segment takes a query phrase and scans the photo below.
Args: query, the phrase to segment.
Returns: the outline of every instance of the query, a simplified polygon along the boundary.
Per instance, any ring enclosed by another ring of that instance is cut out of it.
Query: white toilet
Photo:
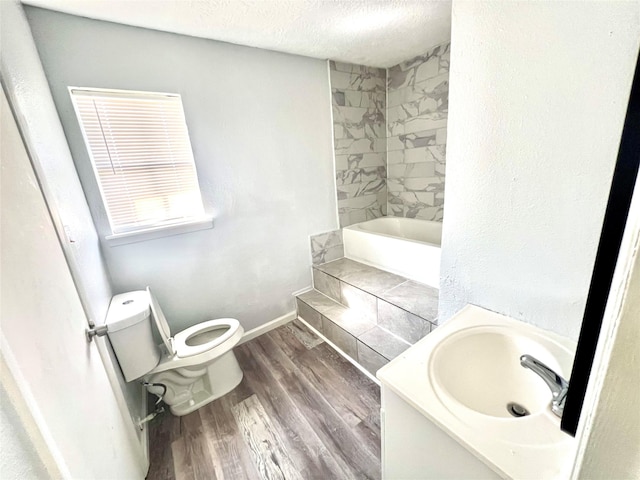
[[[112,298],[106,319],[107,331],[119,363],[127,382],[139,379],[151,385],[146,385],[150,392],[161,396],[175,416],[185,415],[233,390],[241,382],[243,374],[232,350],[245,332],[237,319],[225,318],[206,321],[183,330],[172,337],[168,323],[156,299],[148,289],[116,295]],[[156,345],[153,337],[152,322],[156,326],[164,344]]]

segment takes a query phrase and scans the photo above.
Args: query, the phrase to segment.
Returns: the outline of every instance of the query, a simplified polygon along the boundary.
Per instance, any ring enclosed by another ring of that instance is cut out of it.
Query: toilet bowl
[[[237,319],[225,318],[206,321],[195,325],[173,335],[162,310],[155,297],[147,286],[147,290],[136,291],[117,295],[112,298],[106,320],[107,332],[127,382],[138,380],[143,381],[150,393],[160,395],[175,416],[185,415],[233,390],[241,382],[243,374],[232,349],[240,340],[244,331]],[[163,342],[158,347],[154,340],[152,323]]]

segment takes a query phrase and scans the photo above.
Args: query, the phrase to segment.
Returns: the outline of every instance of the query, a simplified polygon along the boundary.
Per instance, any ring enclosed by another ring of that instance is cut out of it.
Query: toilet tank
[[[148,292],[144,291],[135,291],[113,296],[107,314],[106,323],[108,335],[123,373],[127,382],[133,381],[151,371],[160,362],[161,352],[154,342]]]

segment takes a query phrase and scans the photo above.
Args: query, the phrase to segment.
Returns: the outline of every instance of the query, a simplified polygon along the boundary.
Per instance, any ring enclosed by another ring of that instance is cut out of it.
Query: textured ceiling
[[[449,40],[451,28],[451,2],[447,0],[21,0],[26,4],[90,18],[223,41],[238,44],[319,58],[383,67],[388,67],[423,53],[431,46]]]

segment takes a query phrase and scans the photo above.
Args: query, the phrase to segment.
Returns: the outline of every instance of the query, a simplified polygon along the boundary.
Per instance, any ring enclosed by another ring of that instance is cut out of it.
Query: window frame
[[[110,233],[103,237],[109,246],[114,246],[149,240],[174,235],[212,228],[214,218],[206,213],[198,176],[197,167],[186,120],[181,95],[173,93],[155,92],[101,88],[68,86],[68,90],[73,108],[88,156],[91,164],[92,170],[99,192]],[[178,99],[184,125],[184,129],[189,148],[190,158],[193,163],[193,170],[194,180],[202,207],[202,211],[193,216],[186,216],[174,218],[166,218],[162,220],[118,229],[113,222],[103,184],[85,126],[83,119],[75,100],[77,92],[86,92],[90,95],[92,94],[117,97],[127,97],[145,99],[152,99],[156,97],[169,97]]]

